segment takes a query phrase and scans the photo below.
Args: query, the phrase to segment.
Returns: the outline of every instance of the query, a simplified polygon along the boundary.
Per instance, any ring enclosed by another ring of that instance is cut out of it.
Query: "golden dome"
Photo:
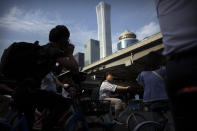
[[[132,32],[131,32],[127,29],[120,35],[119,40],[120,40],[128,38],[136,38],[136,34]]]

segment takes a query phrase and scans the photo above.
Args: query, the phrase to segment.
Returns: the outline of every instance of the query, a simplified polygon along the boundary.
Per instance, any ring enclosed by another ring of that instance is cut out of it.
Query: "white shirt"
[[[102,82],[100,89],[99,95],[99,99],[101,100],[105,98],[109,98],[112,92],[116,92],[115,91],[117,87],[117,85],[113,84],[106,80]]]
[[[67,92],[63,87],[62,89],[62,96],[66,98],[72,98],[69,96],[69,92]],[[65,89],[66,88],[69,87],[69,84],[64,84]]]
[[[55,80],[56,79],[55,75],[51,72],[47,74],[43,79],[41,83],[41,89],[44,90],[51,91],[55,93],[57,92],[57,88],[56,90],[57,86]]]

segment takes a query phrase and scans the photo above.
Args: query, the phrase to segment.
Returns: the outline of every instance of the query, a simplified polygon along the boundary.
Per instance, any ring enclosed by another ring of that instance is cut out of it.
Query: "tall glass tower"
[[[111,54],[112,54],[112,48],[111,31],[111,26],[110,13],[111,7],[110,5],[103,2],[100,2],[96,7],[97,18],[98,30],[98,39],[100,43],[100,58],[103,58]]]

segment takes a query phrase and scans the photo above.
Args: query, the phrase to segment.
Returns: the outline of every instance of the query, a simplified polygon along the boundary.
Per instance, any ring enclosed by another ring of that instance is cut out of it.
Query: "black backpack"
[[[60,50],[54,47],[50,44],[48,44],[44,46],[40,46],[37,42],[33,43],[21,42],[17,42],[19,43],[14,43],[11,45],[6,49],[5,49],[1,59],[1,71],[4,77],[15,80],[22,80],[26,78],[35,78],[41,80],[46,74],[50,72],[53,67],[55,66],[56,60],[57,58],[62,56],[63,52]]]

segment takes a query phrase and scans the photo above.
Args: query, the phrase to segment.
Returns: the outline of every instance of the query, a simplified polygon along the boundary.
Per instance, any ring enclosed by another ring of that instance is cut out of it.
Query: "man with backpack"
[[[158,108],[159,109],[154,109],[153,118],[154,120],[158,122],[163,120],[162,117],[163,119],[161,112],[159,108],[169,109],[169,104],[168,95],[167,95],[165,82],[166,76],[166,68],[167,67],[163,66],[163,59],[162,55],[156,52],[152,52],[148,54],[148,55],[145,62],[145,68],[138,76],[136,80],[140,85],[144,87],[144,89],[143,102],[150,107],[154,108]]]
[[[15,92],[13,96],[17,108],[20,112],[24,112],[28,122],[28,126],[31,131],[34,117],[35,108],[46,108],[50,109],[50,113],[46,121],[44,121],[42,130],[48,131],[53,130],[53,126],[57,123],[58,119],[60,118],[64,111],[68,109],[71,103],[70,100],[64,98],[54,93],[49,92],[40,89],[41,82],[44,77],[50,72],[54,70],[57,63],[58,62],[60,66],[71,70],[76,73],[78,68],[76,62],[73,58],[72,54],[75,47],[69,43],[69,39],[70,33],[66,26],[58,25],[50,31],[49,38],[50,43],[46,45],[42,46],[38,45],[38,43],[31,43],[21,42],[12,44],[9,48],[5,50],[2,56],[1,61],[1,68],[2,74],[4,78],[16,81],[15,88]]]
[[[143,102],[149,102],[147,103],[161,101],[169,99],[168,98],[166,90],[165,80],[166,76],[166,68],[167,67],[163,66],[163,59],[162,55],[156,52],[152,52],[148,54],[145,62],[145,66],[144,71],[143,71],[138,75],[136,80],[140,85],[144,87],[144,91]]]

